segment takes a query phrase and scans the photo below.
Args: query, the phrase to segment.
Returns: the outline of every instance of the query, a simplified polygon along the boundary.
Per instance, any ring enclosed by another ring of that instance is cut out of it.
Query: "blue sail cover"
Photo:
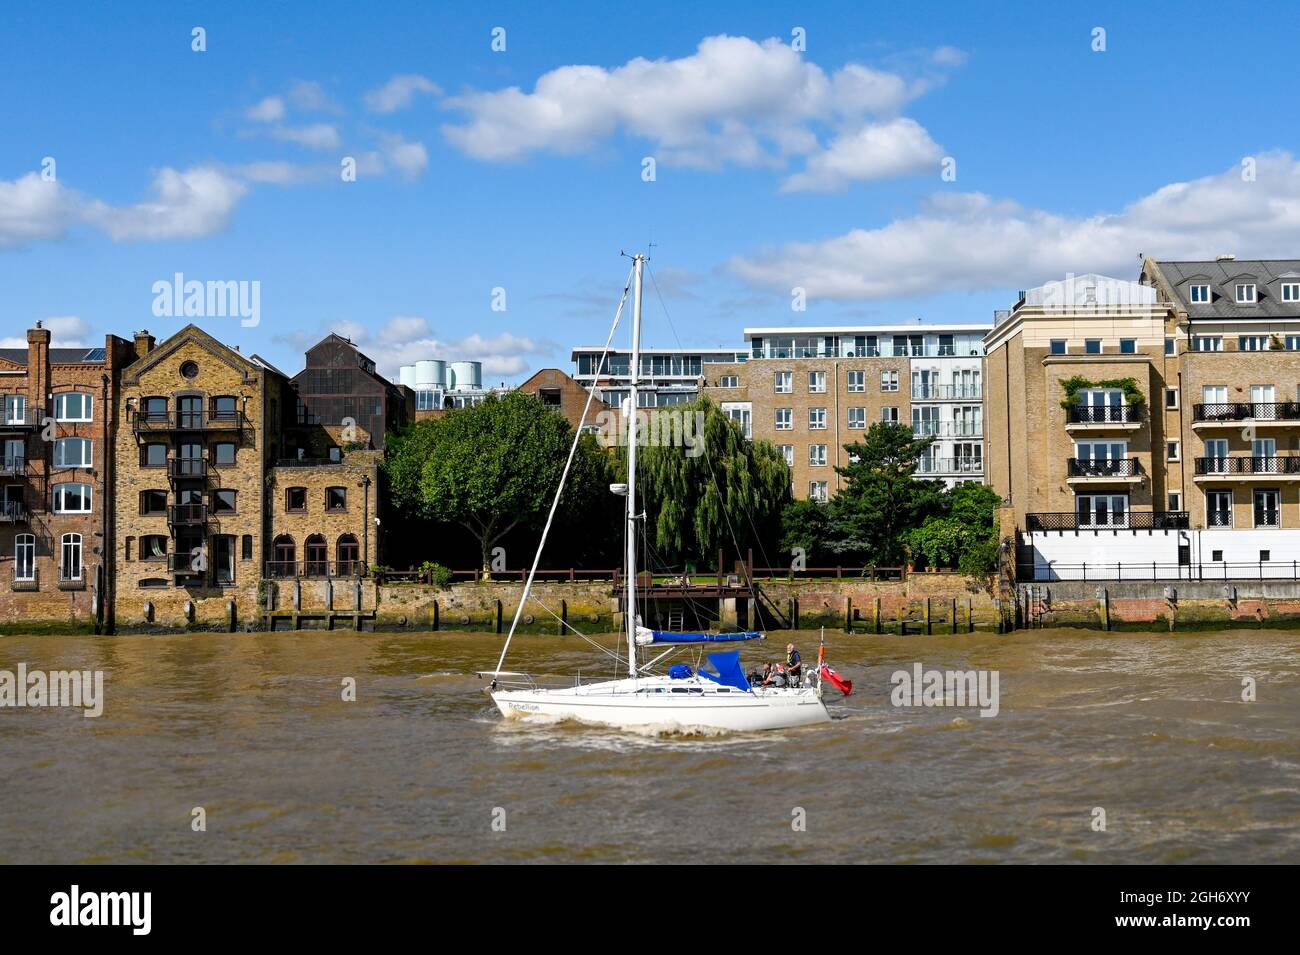
[[[715,633],[683,633],[656,631],[652,631],[652,643],[661,644],[691,644],[740,642],[763,638],[760,632]]]
[[[750,691],[750,685],[741,667],[739,660],[739,650],[708,654],[708,660],[717,672],[716,676],[702,669],[698,671],[698,675],[721,685],[737,688],[746,691]]]

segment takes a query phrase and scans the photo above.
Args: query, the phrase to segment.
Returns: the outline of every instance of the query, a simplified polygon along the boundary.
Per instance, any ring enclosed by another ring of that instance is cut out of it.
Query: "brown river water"
[[[880,637],[828,634],[828,659],[856,687],[852,697],[831,700],[832,724],[761,735],[694,737],[638,735],[566,724],[503,723],[472,672],[493,667],[502,638],[483,634],[278,634],[91,637],[0,637],[0,670],[103,669],[106,701],[98,719],[67,708],[0,708],[0,863],[182,862],[257,863],[445,862],[897,862],[1274,863],[1300,860],[1300,635],[1256,630],[1196,635],[1115,634],[1041,630],[1009,636]],[[927,668],[998,671],[1001,711],[983,719],[976,709],[894,707],[890,674],[919,662]],[[508,668],[553,676],[598,676],[599,654],[576,638],[520,637]],[[743,656],[747,665],[783,653],[783,633]],[[816,659],[816,634],[796,637],[806,660]],[[1256,702],[1241,701],[1244,677],[1256,680]],[[192,831],[193,808],[206,810],[207,831]],[[356,679],[356,702],[340,699],[346,677]],[[1105,810],[1105,831],[1094,831],[1097,808]]]

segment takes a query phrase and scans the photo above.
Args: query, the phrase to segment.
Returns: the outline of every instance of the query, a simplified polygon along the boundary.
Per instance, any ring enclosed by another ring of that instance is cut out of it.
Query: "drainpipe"
[[[361,484],[363,491],[363,566],[369,567],[369,539],[370,533],[369,500],[368,492],[371,485],[371,478],[367,475],[362,478]]]
[[[103,544],[100,565],[102,584],[100,595],[100,618],[106,629],[111,629],[111,611],[114,595],[114,585],[112,569],[115,547],[110,536],[109,515],[112,503],[114,450],[110,445],[110,435],[114,432],[109,426],[109,416],[116,410],[110,408],[108,399],[110,376],[106,373],[101,375],[101,452],[102,456],[100,500],[101,514],[101,537]],[[107,361],[112,368],[112,358],[106,354]]]
[[[833,376],[836,387],[835,396],[835,445],[836,451],[834,465],[836,469],[836,494],[842,487],[842,476],[838,471],[840,464],[841,445],[840,436],[840,385],[838,374],[839,363],[837,359],[833,364]]]

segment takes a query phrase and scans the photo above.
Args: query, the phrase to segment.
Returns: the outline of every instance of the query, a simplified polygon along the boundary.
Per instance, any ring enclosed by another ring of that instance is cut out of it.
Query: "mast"
[[[628,441],[628,476],[626,540],[625,613],[627,636],[629,677],[635,678],[638,674],[636,647],[637,607],[636,602],[637,551],[636,466],[637,459],[638,421],[637,386],[639,375],[640,343],[642,308],[642,277],[644,254],[635,254],[634,259],[634,290],[629,402]]]

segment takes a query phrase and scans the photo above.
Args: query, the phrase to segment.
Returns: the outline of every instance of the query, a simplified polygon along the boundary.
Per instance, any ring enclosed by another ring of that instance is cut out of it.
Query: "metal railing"
[[[8,457],[0,458],[0,474],[13,475],[22,474],[26,472],[27,459],[22,456],[12,456]]]
[[[87,586],[85,570],[84,567],[80,576],[76,577],[72,577],[66,576],[64,571],[61,567],[58,585],[58,589],[66,591],[78,591],[85,590]]]
[[[933,459],[921,458],[918,462],[916,474],[964,474],[979,475],[983,474],[983,459],[959,458],[937,458]]]
[[[31,575],[27,577],[20,577],[15,566],[12,577],[11,590],[18,592],[30,592],[39,590],[39,568],[34,566],[31,569]]]
[[[31,407],[26,409],[22,415],[11,415],[7,413],[0,412],[0,430],[23,430],[39,428],[45,416],[44,409],[39,407]]]
[[[208,410],[206,411],[134,412],[132,416],[133,428],[136,432],[181,431],[242,429],[245,424],[245,415],[241,410],[227,411]]]
[[[1090,459],[1068,458],[1067,463],[1067,472],[1069,477],[1131,477],[1139,474],[1139,463],[1137,458],[1102,459]]]
[[[0,522],[17,524],[27,522],[28,518],[27,510],[22,502],[14,501],[4,501],[0,503]]]
[[[1300,560],[1238,562],[1214,561],[1181,564],[1177,563],[1132,561],[1068,563],[1050,561],[1039,563],[1021,562],[1017,569],[1017,579],[1036,582],[1073,580],[1097,582],[1171,580],[1205,581],[1224,580],[1285,580],[1300,581]]]
[[[169,478],[176,479],[188,479],[203,478],[207,475],[208,462],[202,458],[174,458],[167,461]]]
[[[167,509],[167,519],[169,524],[176,525],[197,525],[206,523],[208,513],[206,504],[185,504],[181,505],[170,505]]]
[[[1136,423],[1142,420],[1143,405],[1129,405],[1107,406],[1085,405],[1080,404],[1067,408],[1067,422],[1073,424],[1103,424]]]
[[[943,421],[933,422],[913,422],[913,437],[964,437],[975,438],[983,436],[982,423]]]
[[[1099,522],[1087,516],[1082,517],[1076,512],[1042,512],[1026,514],[1026,531],[1032,532],[1093,530],[1156,530],[1189,529],[1190,514],[1185,511],[1125,511],[1121,513],[1107,515],[1105,521]]]
[[[982,400],[982,386],[978,385],[944,384],[914,385],[911,390],[911,397],[915,400]]]
[[[1274,455],[1272,456],[1251,456],[1203,457],[1194,459],[1194,475],[1199,476],[1230,475],[1300,475],[1300,455]]]
[[[366,564],[359,560],[321,560],[266,561],[264,576],[269,579],[313,578],[311,579],[359,577],[368,576],[368,569]]]
[[[1222,403],[1201,403],[1193,405],[1193,423],[1201,423],[1259,421],[1300,421],[1300,402],[1244,402]]]

